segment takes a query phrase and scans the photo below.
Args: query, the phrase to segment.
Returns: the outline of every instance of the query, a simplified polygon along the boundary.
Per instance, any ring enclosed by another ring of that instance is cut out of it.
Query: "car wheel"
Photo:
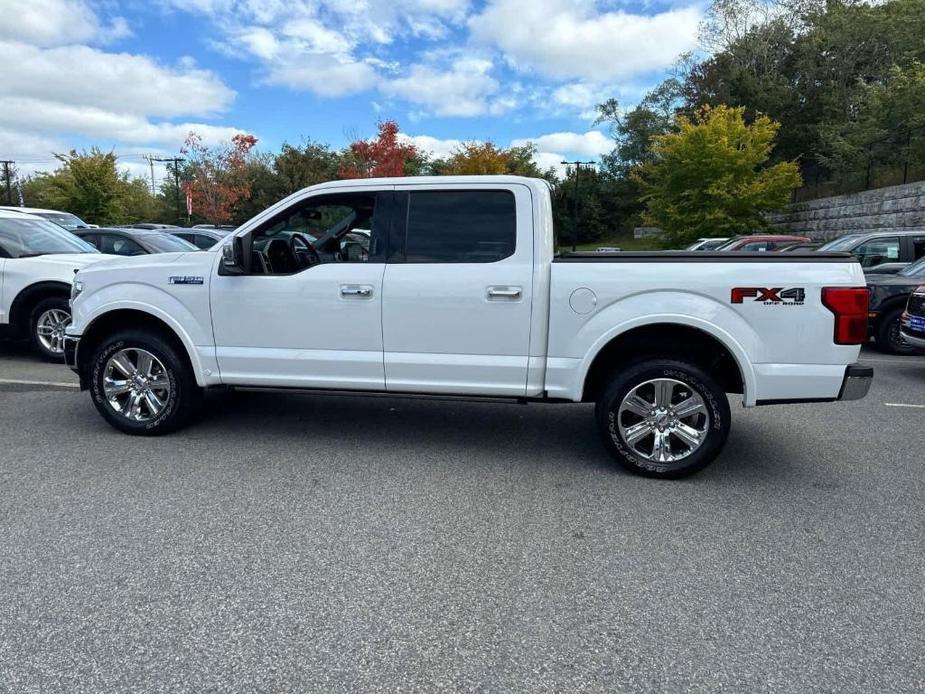
[[[635,363],[616,373],[597,402],[596,417],[605,445],[620,465],[635,473],[651,477],[674,479],[690,475],[704,468],[718,456],[727,439],[730,428],[730,411],[727,396],[711,376],[695,365],[670,359],[652,359]]]
[[[65,329],[71,320],[70,308],[67,299],[62,297],[50,297],[42,300],[35,306],[30,314],[29,331],[31,341],[37,353],[46,361],[62,362],[64,358],[64,339]]]
[[[118,333],[103,341],[95,351],[90,366],[90,386],[92,398],[97,409],[112,426],[126,433],[136,435],[161,435],[177,430],[191,421],[202,399],[202,389],[197,386],[190,366],[180,346],[154,332],[132,330]]]
[[[903,309],[899,308],[892,311],[883,317],[879,324],[876,336],[876,345],[879,350],[888,354],[901,355],[910,355],[917,354],[918,350],[903,339],[900,331]]]

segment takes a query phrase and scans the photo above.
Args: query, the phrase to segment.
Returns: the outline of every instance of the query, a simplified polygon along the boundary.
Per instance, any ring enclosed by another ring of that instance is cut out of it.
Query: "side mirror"
[[[233,237],[222,246],[222,259],[220,267],[220,274],[231,275],[247,274],[247,265],[245,256],[243,239],[238,236]]]

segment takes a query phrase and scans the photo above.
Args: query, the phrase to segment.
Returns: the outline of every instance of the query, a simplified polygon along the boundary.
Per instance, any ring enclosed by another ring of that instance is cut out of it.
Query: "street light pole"
[[[576,251],[578,228],[580,217],[580,174],[582,166],[593,166],[595,162],[587,161],[562,161],[561,164],[568,166],[574,166],[575,176],[575,202],[573,208],[572,252]]]

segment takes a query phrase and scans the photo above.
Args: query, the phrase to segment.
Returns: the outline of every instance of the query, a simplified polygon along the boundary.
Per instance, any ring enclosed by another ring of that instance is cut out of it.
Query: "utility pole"
[[[561,164],[574,167],[575,177],[575,203],[573,207],[572,253],[576,251],[578,228],[580,217],[580,174],[582,166],[593,166],[595,162],[587,161],[562,161]]]
[[[152,158],[152,161],[164,162],[167,163],[172,162],[174,167],[175,189],[176,216],[178,222],[181,219],[180,206],[179,172],[179,162],[186,160],[182,157],[170,157],[168,158]]]
[[[8,204],[13,207],[13,202],[11,180],[11,174],[10,167],[14,165],[16,161],[8,160],[0,160],[4,167],[4,174],[6,185]]]
[[[149,162],[150,168],[151,188],[151,192],[152,196],[156,196],[155,176],[154,171],[154,155],[149,154],[147,155],[143,155],[143,158]]]

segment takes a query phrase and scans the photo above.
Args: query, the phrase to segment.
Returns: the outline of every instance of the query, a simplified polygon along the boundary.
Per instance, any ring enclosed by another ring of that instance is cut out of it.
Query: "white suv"
[[[63,359],[63,342],[64,330],[71,318],[69,302],[72,281],[77,270],[97,261],[111,257],[100,254],[92,246],[53,223],[40,217],[13,211],[0,210],[0,336],[29,337],[38,353],[45,359],[59,361]]]

